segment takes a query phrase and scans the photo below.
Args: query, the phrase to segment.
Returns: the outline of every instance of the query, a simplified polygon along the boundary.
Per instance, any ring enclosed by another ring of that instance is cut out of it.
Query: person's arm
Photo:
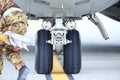
[[[19,9],[19,6],[11,0],[0,0],[0,14],[2,15],[5,11],[11,7],[18,7]]]
[[[27,17],[25,13],[11,0],[1,0],[0,6],[2,6],[1,9],[2,13],[1,11],[2,15],[2,16],[4,20],[5,26],[3,27],[5,27],[3,31],[3,32],[8,31],[13,31],[11,32],[23,35],[26,33],[27,27],[28,26]],[[15,48],[12,46],[11,45],[11,49],[15,51],[19,51],[20,49],[19,48]],[[4,4],[4,9],[3,7]],[[6,1],[8,2],[5,2]]]

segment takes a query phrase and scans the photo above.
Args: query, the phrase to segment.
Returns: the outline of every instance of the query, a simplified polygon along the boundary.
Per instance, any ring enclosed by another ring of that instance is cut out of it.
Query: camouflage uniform
[[[0,0],[0,34],[5,32],[9,30],[10,27],[14,29],[11,29],[12,32],[17,33],[23,35],[25,34],[27,26],[28,26],[27,22],[27,18],[25,14],[24,13],[20,11],[16,11],[12,12],[9,14],[4,18],[3,17],[4,12],[9,9],[13,7],[16,8],[20,8],[11,0]],[[25,64],[21,58],[20,56],[21,50],[15,51],[11,48],[13,48],[13,46],[10,46],[1,41],[0,42],[0,71],[2,70],[3,66],[3,61],[2,56],[4,52],[5,54],[5,55],[10,62],[14,65],[17,70],[18,70],[23,66],[25,66]]]

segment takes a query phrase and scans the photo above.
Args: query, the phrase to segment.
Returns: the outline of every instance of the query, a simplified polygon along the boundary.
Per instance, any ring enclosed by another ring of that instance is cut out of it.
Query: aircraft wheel
[[[71,43],[70,43],[64,46],[64,69],[65,73],[70,74],[76,74],[80,72],[81,68],[81,44],[79,36],[79,32],[75,30],[69,30],[67,35],[67,39],[73,42]]]
[[[37,33],[36,42],[35,51],[36,55],[35,60],[35,69],[38,74],[47,74],[51,73],[53,65],[52,66],[53,62],[53,46],[51,44],[47,43],[46,42],[46,41],[51,39],[51,36],[50,31],[43,30],[39,30]]]

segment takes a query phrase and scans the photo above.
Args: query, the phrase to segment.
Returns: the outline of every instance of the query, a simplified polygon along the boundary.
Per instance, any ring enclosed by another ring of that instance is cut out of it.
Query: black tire
[[[70,74],[76,74],[80,72],[81,68],[81,43],[80,39],[79,32],[75,30],[69,30],[67,36],[66,36],[68,40],[72,41],[72,43],[70,43],[64,46],[64,69],[65,73]]]
[[[40,30],[37,32],[36,43],[35,48],[36,46],[35,51],[36,55],[35,60],[35,69],[38,74],[47,74],[51,73],[53,65],[53,46],[51,44],[47,43],[46,42],[46,41],[51,39],[51,35],[49,31],[44,30]]]

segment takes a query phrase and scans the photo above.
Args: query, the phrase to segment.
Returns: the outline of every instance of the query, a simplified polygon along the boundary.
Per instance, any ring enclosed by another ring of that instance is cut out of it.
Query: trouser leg
[[[0,75],[3,68],[3,60],[2,55],[2,51],[0,51]]]
[[[3,68],[3,55],[2,57],[3,53],[2,50],[2,46],[0,46],[0,75]]]
[[[29,69],[25,64],[25,62],[21,59],[20,55],[20,51],[16,51],[10,50],[8,49],[5,55],[6,55],[7,59],[13,64],[18,71],[19,71],[17,80],[26,80],[27,76],[28,75],[30,70]]]
[[[24,65],[25,67],[25,62],[21,59],[20,54],[20,52],[8,51],[9,52],[5,52],[7,53],[5,54],[8,60],[14,65],[17,70],[20,70]]]

